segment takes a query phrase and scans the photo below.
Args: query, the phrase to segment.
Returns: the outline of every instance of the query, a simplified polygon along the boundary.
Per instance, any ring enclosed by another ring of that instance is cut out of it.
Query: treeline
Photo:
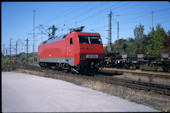
[[[8,55],[4,56],[1,51],[1,69],[2,73],[4,71],[12,71],[16,69],[14,65],[13,67],[13,63],[15,63],[15,61],[23,62],[27,62],[27,58],[25,53],[24,52],[17,55],[17,58],[16,55],[10,55],[12,56]],[[33,55],[34,54],[30,53],[28,55],[28,63],[32,63],[33,61]],[[37,56],[35,53],[34,62],[37,63]]]
[[[170,37],[161,26],[159,23],[156,27],[156,29],[152,28],[152,30],[147,34],[148,35],[144,34],[144,25],[139,24],[141,25],[135,27],[134,32],[134,37],[136,38],[121,39],[117,40],[112,46],[112,52],[119,52],[120,55],[125,54],[129,54],[133,55],[138,54],[153,54],[158,55],[162,53],[170,53]],[[108,53],[107,48],[108,47],[104,48],[105,53]]]
[[[16,58],[16,55],[10,55],[12,56],[8,55],[4,56],[1,52],[1,60],[5,60],[18,61],[27,62],[27,54],[25,52],[21,52],[23,53],[18,54]],[[33,53],[29,53],[28,56],[28,62],[31,63],[33,62]],[[34,59],[35,62],[37,62],[37,54],[35,54]]]

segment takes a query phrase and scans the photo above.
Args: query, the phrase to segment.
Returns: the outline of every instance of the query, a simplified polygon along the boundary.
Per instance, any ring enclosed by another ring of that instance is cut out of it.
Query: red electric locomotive
[[[101,38],[99,33],[89,33],[81,32],[77,30],[72,30],[74,31],[62,36],[49,39],[41,43],[40,44],[38,48],[38,57],[37,55],[38,62],[41,67],[54,67],[59,68],[66,69],[70,71],[72,69],[78,72],[80,72],[87,73],[92,71],[96,73],[101,65],[101,64],[104,59],[104,52]]]

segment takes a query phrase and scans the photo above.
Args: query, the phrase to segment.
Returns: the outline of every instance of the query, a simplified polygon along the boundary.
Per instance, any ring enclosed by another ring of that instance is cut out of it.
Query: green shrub
[[[27,56],[24,55],[20,56],[20,61],[26,61],[26,57]]]
[[[15,70],[15,68],[12,64],[13,61],[3,60],[1,60],[1,70],[2,72],[11,71]]]

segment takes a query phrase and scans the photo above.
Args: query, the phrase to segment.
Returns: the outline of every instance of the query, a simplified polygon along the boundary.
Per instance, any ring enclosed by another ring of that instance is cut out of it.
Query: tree
[[[144,53],[145,53],[146,46],[152,43],[151,39],[152,37],[146,35],[142,35],[144,36],[140,39],[140,46],[139,50]]]
[[[129,54],[133,55],[137,53],[137,46],[136,42],[133,38],[129,38],[127,42],[125,43],[127,44],[126,53]]]
[[[137,39],[138,40],[142,38],[144,34],[144,25],[139,24],[139,26],[136,26],[134,30],[134,35],[136,40]]]
[[[126,54],[127,45],[126,42],[128,40],[122,39],[120,39],[116,41],[117,44],[116,45],[118,46],[114,47],[113,52],[119,52],[120,55],[125,54]]]
[[[107,46],[105,47],[103,47],[104,53],[105,54],[109,53],[108,52]]]
[[[163,28],[162,29],[160,24],[159,23],[156,27],[156,31],[153,36],[152,40],[153,42],[153,46],[154,54],[158,55],[163,52],[163,44],[165,37],[166,36],[167,36]]]
[[[141,40],[143,38],[144,32],[144,25],[139,24],[139,26],[136,26],[134,30],[135,42],[137,49],[136,53],[139,53],[137,52],[141,50],[141,43],[142,45]]]
[[[164,47],[163,43],[165,39],[165,38],[167,35],[164,29],[160,27],[162,26],[159,24],[156,26],[156,32],[153,28],[152,30],[153,31],[149,33],[148,36],[149,37],[151,37],[151,43],[147,45],[145,50],[147,54],[153,54],[158,55],[162,53],[163,51],[164,53],[163,48]]]
[[[165,31],[161,26],[159,23],[156,27],[156,31],[153,27],[152,30],[146,36],[144,33],[144,26],[140,24],[139,26],[136,26],[135,30],[134,28],[134,33],[135,39],[131,38],[130,38],[127,40],[123,39],[117,40],[115,46],[113,48],[113,52],[118,52],[121,54],[119,55],[126,54],[138,54],[142,53],[147,54],[153,54],[158,55],[164,52],[165,46],[166,45],[168,45],[168,42],[165,43],[165,37],[167,37],[167,35]]]

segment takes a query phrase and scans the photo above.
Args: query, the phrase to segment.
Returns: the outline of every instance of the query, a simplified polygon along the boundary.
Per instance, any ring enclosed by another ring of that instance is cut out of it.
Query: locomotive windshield
[[[101,41],[100,36],[79,36],[79,43],[82,44],[102,44]]]

